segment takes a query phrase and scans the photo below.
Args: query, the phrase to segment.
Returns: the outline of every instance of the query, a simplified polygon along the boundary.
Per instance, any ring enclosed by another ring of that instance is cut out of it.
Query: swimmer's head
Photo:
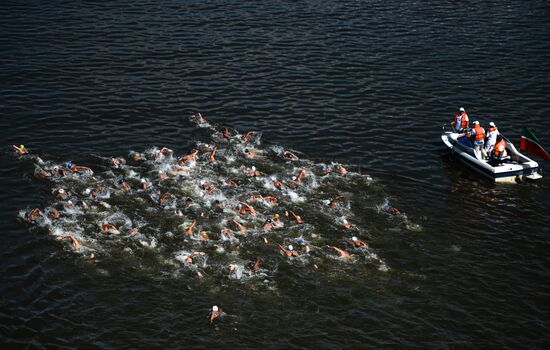
[[[91,189],[90,188],[86,188],[84,192],[84,194],[86,194],[87,195],[91,193]]]
[[[65,192],[66,191],[62,188],[58,190],[59,195],[60,194],[64,194]]]
[[[22,143],[20,146],[21,149],[24,149],[25,147]]]
[[[146,183],[146,180],[145,179],[141,179],[140,182],[142,183]]]
[[[214,305],[212,308],[213,313],[214,312],[218,312],[219,310],[218,306]]]
[[[305,244],[305,242],[304,238],[300,237],[295,240],[300,244]]]
[[[275,219],[279,219],[280,217],[280,216],[277,212],[274,216]]]
[[[289,245],[288,248],[289,250],[293,251],[294,249],[295,248],[291,245]]]
[[[354,242],[358,240],[359,239],[355,236],[353,236],[352,238],[352,242],[353,240]]]

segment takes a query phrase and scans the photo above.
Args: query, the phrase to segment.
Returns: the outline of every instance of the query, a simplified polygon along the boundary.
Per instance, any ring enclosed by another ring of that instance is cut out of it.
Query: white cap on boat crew
[[[493,127],[495,127],[495,126],[494,122],[490,122],[489,125]]]
[[[479,120],[478,122],[477,120],[472,123],[474,124],[479,124]]]
[[[465,112],[465,111],[464,107],[460,107],[459,111],[461,112]]]

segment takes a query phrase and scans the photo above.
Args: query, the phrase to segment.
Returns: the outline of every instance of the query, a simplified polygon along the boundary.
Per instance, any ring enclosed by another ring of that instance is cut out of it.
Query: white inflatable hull
[[[511,183],[515,183],[527,180],[537,180],[542,178],[538,163],[518,152],[512,144],[507,141],[507,152],[510,157],[510,161],[497,164],[493,164],[486,160],[475,154],[473,149],[463,134],[447,131],[442,134],[441,138],[443,142],[462,162],[475,171],[496,182]]]

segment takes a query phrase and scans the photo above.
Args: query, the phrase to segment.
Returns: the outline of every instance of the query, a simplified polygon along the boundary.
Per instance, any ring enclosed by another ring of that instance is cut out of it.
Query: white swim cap
[[[359,239],[355,236],[353,236],[352,239],[352,241],[356,241]]]
[[[147,181],[145,179],[141,179],[140,181],[141,183],[145,183]]]
[[[253,165],[251,168],[252,171],[255,171],[256,169],[255,165],[254,167]]]
[[[89,193],[90,195],[91,189],[90,188],[86,188],[86,191],[85,189],[84,194],[88,195]]]
[[[292,247],[294,246],[290,245],[288,247],[290,251],[291,249],[291,251],[295,249]]]
[[[218,312],[219,310],[218,306],[214,305],[212,308],[213,313],[214,312]]]
[[[490,122],[489,125],[493,127],[495,127],[495,126],[494,122]]]
[[[465,112],[465,109],[462,107],[460,107],[459,111],[461,112]]]
[[[479,122],[477,120],[472,123],[474,124],[479,124]]]
[[[62,188],[58,190],[58,193],[62,194],[65,193],[65,190]]]

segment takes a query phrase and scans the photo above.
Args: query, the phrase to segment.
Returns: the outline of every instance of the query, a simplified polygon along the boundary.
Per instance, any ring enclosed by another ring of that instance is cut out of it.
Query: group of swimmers
[[[34,160],[36,178],[53,182],[54,204],[42,210],[38,207],[20,214],[21,220],[45,228],[59,240],[67,241],[71,248],[95,260],[97,242],[106,237],[134,237],[144,246],[154,248],[163,237],[154,234],[150,220],[157,220],[159,216],[172,222],[171,229],[178,231],[173,237],[183,244],[183,250],[175,252],[176,259],[200,277],[204,277],[207,258],[212,255],[202,250],[214,247],[217,254],[244,240],[260,239],[261,244],[270,244],[289,260],[300,259],[304,265],[318,270],[320,258],[333,256],[348,262],[354,255],[365,256],[384,264],[370,249],[366,241],[358,237],[362,232],[347,216],[351,202],[345,194],[337,193],[317,203],[309,202],[307,208],[317,208],[333,222],[331,230],[344,239],[318,238],[315,219],[298,207],[307,200],[306,196],[326,178],[351,176],[347,168],[340,163],[316,164],[303,159],[294,151],[273,147],[269,150],[260,147],[261,132],[249,131],[243,135],[227,127],[212,126],[199,112],[190,118],[198,127],[210,130],[212,143],[198,142],[195,148],[181,156],[176,156],[174,150],[165,147],[130,153],[128,159],[117,157],[102,158],[98,166],[83,166],[68,162],[59,164],[34,155],[23,145],[10,147],[16,154]],[[233,262],[222,266],[222,273],[231,278],[266,273],[262,258],[254,253],[247,263]],[[390,216],[407,218],[396,208],[386,204],[382,210]],[[211,312],[211,322],[223,315],[217,305]],[[127,202],[134,204],[129,209]],[[298,231],[299,237],[292,238]]]

